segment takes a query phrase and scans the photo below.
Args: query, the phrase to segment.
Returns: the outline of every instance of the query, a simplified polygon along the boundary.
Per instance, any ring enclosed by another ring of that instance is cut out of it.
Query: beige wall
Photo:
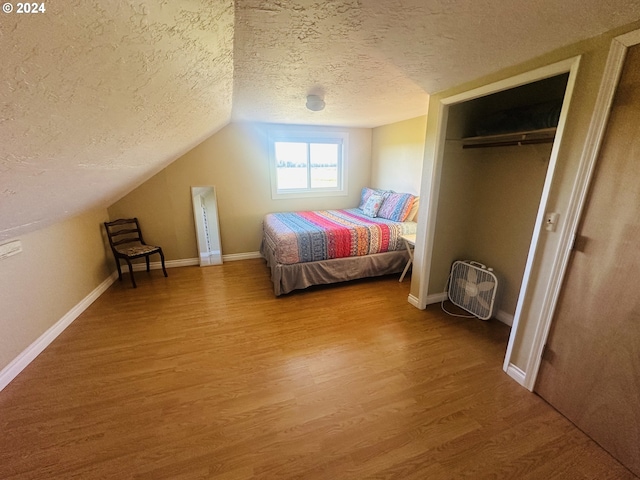
[[[447,142],[444,151],[444,156],[446,160],[443,165],[442,178],[440,187],[442,194],[439,201],[431,269],[430,294],[438,294],[445,291],[449,271],[454,260],[471,259],[468,247],[470,243],[469,230],[475,205],[475,197],[474,193],[477,177],[478,165],[468,151],[461,150],[459,142]],[[480,257],[472,260],[482,261]]]
[[[104,238],[102,222],[107,220],[106,209],[98,209],[18,238],[22,244],[22,252],[0,261],[0,290],[2,298],[0,320],[0,371],[104,281],[115,268],[112,259],[107,256],[108,247]]]
[[[616,36],[640,27],[640,21],[625,27],[594,38],[563,48],[521,65],[510,68],[470,83],[440,93],[431,97],[427,121],[427,128],[424,171],[430,170],[436,154],[435,149],[440,101],[445,98],[562,60],[578,55],[582,55],[571,106],[568,114],[564,137],[558,158],[558,165],[551,190],[547,210],[561,212],[560,222],[566,221],[565,216],[561,214],[567,210],[603,72],[612,39]],[[538,253],[533,270],[538,273],[531,278],[529,293],[532,299],[537,299],[544,286],[539,280],[551,267],[555,259],[552,253],[558,242],[558,234],[543,232],[538,245]],[[537,323],[524,316],[521,320],[511,362],[525,371]],[[442,270],[443,266],[435,263],[430,266],[431,275],[434,280],[429,286],[429,293],[442,292],[442,282],[437,279],[445,278],[447,272]],[[421,288],[420,284],[421,278],[414,273],[412,280],[411,293],[417,297]],[[450,196],[455,192],[442,189],[440,195],[440,202],[456,201]],[[535,306],[525,304],[523,309],[528,310]],[[423,189],[422,196],[427,193]]]
[[[348,182],[348,196],[272,200],[269,171],[267,134],[269,126],[264,124],[232,123],[174,162],[148,181],[108,208],[111,219],[128,216],[138,216],[147,242],[161,245],[168,260],[197,258],[197,251],[195,229],[190,190],[191,186],[212,185],[216,187],[223,255],[256,252],[260,247],[262,218],[268,212],[354,207],[358,205],[361,187],[371,184],[371,129],[316,127],[328,130],[348,131],[349,135]]]
[[[551,152],[551,144],[529,145],[514,149],[504,148],[474,149],[478,173],[474,191],[475,197],[469,228],[468,258],[481,261],[494,269],[499,280],[499,294],[497,308],[510,315],[514,315],[524,272]]]
[[[410,193],[419,196],[426,131],[426,115],[372,129],[371,187]]]

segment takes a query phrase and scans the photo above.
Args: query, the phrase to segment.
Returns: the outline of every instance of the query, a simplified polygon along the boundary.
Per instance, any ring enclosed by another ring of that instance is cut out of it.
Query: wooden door
[[[640,477],[640,45],[629,48],[591,185],[576,243],[559,300],[535,390],[539,394],[632,471]]]

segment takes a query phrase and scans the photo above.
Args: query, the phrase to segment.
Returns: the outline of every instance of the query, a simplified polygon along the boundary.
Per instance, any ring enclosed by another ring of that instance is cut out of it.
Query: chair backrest
[[[111,248],[114,249],[116,246],[128,243],[140,243],[145,245],[137,217],[136,218],[120,219],[110,222],[104,222]]]

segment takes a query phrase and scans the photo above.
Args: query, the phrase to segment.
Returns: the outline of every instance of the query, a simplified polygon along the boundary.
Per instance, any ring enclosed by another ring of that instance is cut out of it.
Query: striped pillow
[[[415,198],[414,195],[406,193],[388,193],[388,194],[377,213],[377,216],[394,221],[402,222],[407,218],[412,207]]]
[[[362,210],[367,202],[367,201],[372,194],[381,194],[385,195],[386,191],[378,189],[374,189],[366,187],[363,187],[361,194],[360,203],[358,208]]]

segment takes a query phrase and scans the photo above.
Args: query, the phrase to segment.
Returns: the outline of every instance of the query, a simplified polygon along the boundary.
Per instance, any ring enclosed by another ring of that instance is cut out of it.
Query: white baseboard
[[[88,295],[76,305],[36,340],[5,367],[0,372],[0,392],[14,379],[41,353],[84,311],[103,293],[109,288],[118,277],[116,272],[114,272]]]
[[[502,310],[498,310],[494,316],[496,319],[505,324],[511,327],[513,325],[514,317],[513,315],[506,312]]]
[[[421,308],[419,303],[419,299],[413,295],[410,294],[408,297],[408,303],[417,308],[423,310],[423,308]]]
[[[426,305],[428,305],[442,302],[442,301],[447,299],[447,293],[445,292],[443,293],[428,295],[426,301]],[[421,310],[426,307],[421,307],[418,297],[410,294],[408,297],[408,303]]]
[[[241,260],[254,259],[263,258],[260,252],[250,252],[234,254],[222,255],[223,261],[237,261]]]
[[[187,259],[173,260],[169,260],[165,262],[165,268],[172,268],[190,266],[199,265],[200,263],[198,258],[189,258]],[[146,265],[144,262],[132,264],[134,272],[146,270]],[[161,269],[162,268],[160,260],[155,262],[150,262],[150,269],[153,270]],[[128,268],[126,264],[121,264],[121,266],[123,273],[128,272]]]
[[[166,268],[172,268],[190,266],[197,266],[201,264],[199,258],[186,258],[188,259],[170,260],[166,261],[165,264]],[[236,261],[241,260],[262,258],[260,252],[249,252],[245,253],[222,255],[222,261]],[[132,264],[134,272],[142,271],[146,271],[146,264],[142,262]],[[156,261],[154,262],[150,262],[150,269],[153,270],[161,269],[161,261]],[[129,270],[126,264],[120,264],[124,274]]]
[[[515,365],[510,363],[506,370],[507,375],[509,376],[522,386],[525,386],[525,372]]]
[[[417,308],[423,310],[427,306],[431,304],[439,303],[447,299],[447,292],[442,292],[444,293],[432,294],[427,296],[426,303],[425,307],[421,307],[418,297],[410,294],[408,297],[408,303]]]
[[[441,293],[440,293],[428,295],[426,301],[427,305],[428,305],[436,303],[440,303],[448,298],[447,293],[448,292],[443,292]]]

